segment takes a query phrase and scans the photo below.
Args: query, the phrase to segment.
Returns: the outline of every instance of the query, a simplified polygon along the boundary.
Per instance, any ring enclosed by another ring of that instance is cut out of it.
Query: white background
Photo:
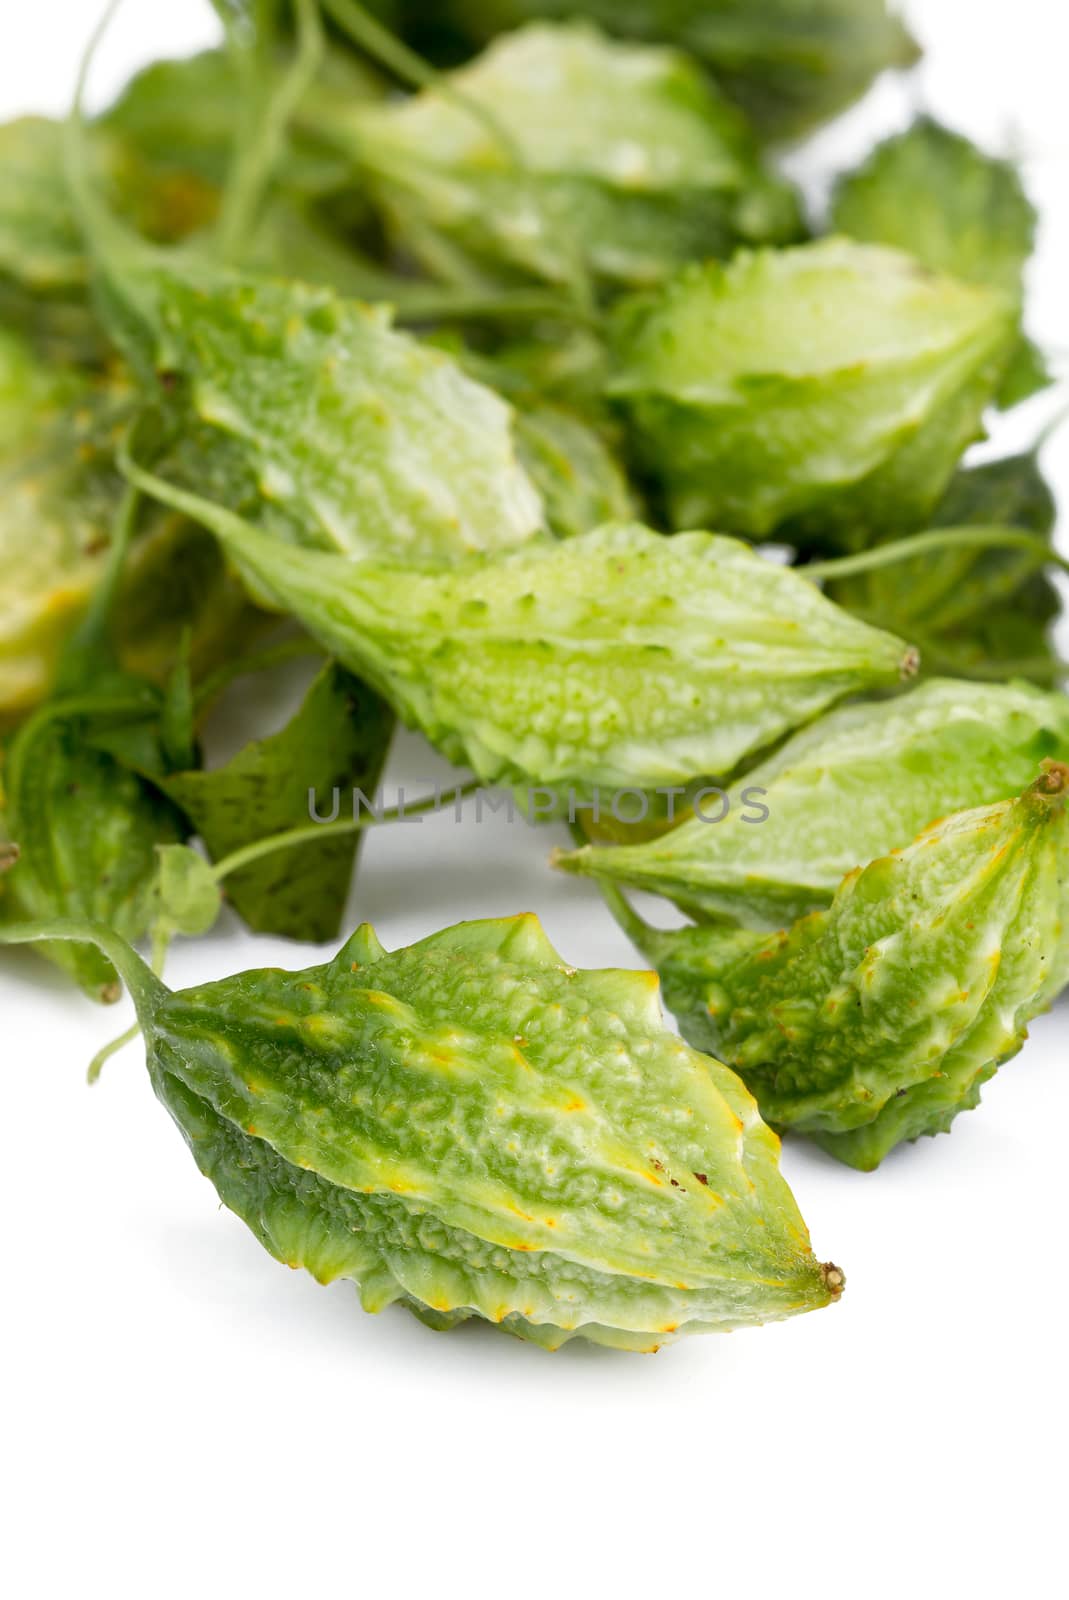
[[[876,1596],[898,1594],[1049,1595],[1063,1586],[1067,1135],[1066,1009],[1036,1025],[1032,1042],[948,1137],[899,1151],[877,1175],[860,1176],[792,1143],[783,1158],[820,1255],[842,1263],[850,1282],[841,1306],[770,1329],[685,1342],[649,1359],[572,1346],[553,1357],[479,1327],[437,1337],[398,1310],[368,1318],[347,1284],[325,1290],[275,1264],[217,1201],[150,1092],[136,1047],[115,1061],[94,1093],[82,1081],[88,1055],[127,1021],[125,1008],[99,1013],[29,954],[4,952],[0,985],[3,1067],[3,1453],[11,1527],[0,1546],[10,1596],[189,1596],[449,1592],[506,1595]],[[921,0],[910,9],[930,58],[909,84],[888,83],[816,143],[802,165],[807,176],[848,161],[920,104],[1000,149],[1019,152],[1046,220],[1032,296],[1034,332],[1069,363],[1069,133],[1065,105],[1066,24],[1056,0]],[[352,908],[392,947],[463,917],[536,909],[569,962],[634,965],[634,956],[587,889],[545,869],[552,835],[496,823],[456,828],[448,818],[372,838]],[[81,0],[6,1],[0,75],[0,113],[64,109],[79,48],[98,8]],[[211,35],[205,0],[129,0],[97,77],[106,92],[142,57],[192,48]],[[174,954],[170,977],[179,984],[258,964],[306,965],[309,953],[226,930]],[[442,770],[415,740],[402,744],[392,771],[413,788]],[[1025,443],[1055,406],[1049,396],[1016,416],[999,442]],[[1069,495],[1069,460],[1055,445],[1046,464]]]

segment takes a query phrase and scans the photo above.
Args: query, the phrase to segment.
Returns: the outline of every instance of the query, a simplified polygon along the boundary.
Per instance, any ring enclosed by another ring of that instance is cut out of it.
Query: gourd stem
[[[921,556],[948,550],[983,549],[1019,550],[1034,557],[1036,568],[1053,565],[1069,573],[1069,562],[1040,537],[1020,529],[998,526],[937,529],[911,536],[855,555],[810,564],[798,569],[801,574],[813,580],[839,579],[858,575]]]
[[[370,827],[403,820],[433,812],[474,792],[479,780],[472,780],[445,794],[437,794],[413,803],[385,809],[380,813],[370,812],[342,821],[302,826],[251,844],[232,853],[212,868],[212,876],[218,884],[234,873],[276,852],[360,832]]]
[[[166,988],[141,957],[122,937],[104,924],[66,920],[12,923],[0,928],[0,944],[17,945],[42,942],[71,942],[95,945],[111,962],[125,983],[134,1001],[141,1026],[145,1024],[167,992]]]
[[[309,550],[279,542],[226,508],[163,480],[136,464],[127,447],[120,447],[116,460],[121,472],[153,498],[209,528],[238,566],[260,581],[270,595],[299,622],[305,622],[306,590],[320,592],[328,570],[344,588],[346,607],[351,620],[359,615],[368,631],[381,618],[365,574],[370,563],[354,563],[335,553]],[[378,665],[372,640],[362,633],[346,638],[343,650],[334,649],[329,627],[317,636],[322,644],[387,698],[390,692]],[[316,571],[309,572],[309,557],[314,554]]]
[[[243,552],[249,543],[271,543],[260,531],[227,508],[160,478],[137,463],[131,452],[129,439],[120,442],[116,455],[116,464],[128,481],[159,502],[190,517],[210,530],[228,548]]]
[[[413,804],[384,810],[381,814],[370,813],[342,822],[302,827],[254,843],[231,854],[213,867],[212,874],[218,884],[237,871],[277,851],[359,832],[369,827],[424,814],[473,792],[477,786],[476,779],[444,795],[431,796]],[[141,1029],[140,1021],[104,1047],[93,1057],[88,1070],[88,1082],[92,1084],[98,1081],[104,1067],[110,1059],[136,1038]],[[153,940],[152,974],[158,979],[162,978],[171,937],[158,931]]]
[[[142,1032],[141,1020],[137,1020],[125,1032],[98,1051],[90,1063],[87,1074],[87,1081],[91,1086],[98,1081],[105,1065],[128,1044],[133,1042]],[[153,939],[153,952],[152,971],[156,978],[162,980],[170,941],[168,937],[157,936]]]
[[[433,90],[477,121],[501,146],[513,164],[521,170],[525,164],[522,153],[514,138],[491,111],[456,87],[448,78],[405,44],[355,0],[323,0],[324,8],[355,45],[409,88],[419,90]]]
[[[327,652],[313,640],[303,635],[264,648],[229,662],[206,677],[195,689],[195,708],[198,716],[202,716],[235,680],[260,673],[295,660],[309,658],[326,659]]]
[[[287,128],[315,78],[323,56],[323,33],[316,0],[296,0],[298,31],[295,59],[257,117],[252,118],[252,127],[242,131],[223,198],[217,233],[218,250],[224,262],[234,262],[245,246],[265,190],[277,166]]]
[[[658,931],[643,919],[616,885],[606,882],[600,875],[595,878],[596,885],[609,911],[623,932],[642,954],[646,954],[651,941],[656,938]],[[578,824],[569,824],[569,830],[579,848],[589,848],[590,840]]]
[[[609,911],[624,933],[643,954],[647,952],[651,939],[656,936],[657,931],[639,915],[626,897],[616,886],[599,879],[598,888]]]
[[[457,88],[448,76],[439,72],[374,18],[358,0],[323,0],[326,11],[358,47],[411,88],[433,91],[478,122],[500,146],[518,175],[529,175],[529,165],[518,141],[496,115],[474,97]],[[560,242],[572,260],[576,298],[583,310],[593,318],[595,297],[582,251],[566,229],[558,227]]]
[[[123,0],[109,0],[101,19],[93,31],[81,58],[73,100],[63,130],[63,153],[66,182],[79,223],[93,253],[99,251],[105,258],[123,242],[137,237],[110,211],[97,191],[91,170],[89,157],[90,137],[85,123],[84,104],[89,74],[98,49]]]
[[[88,158],[88,134],[85,127],[85,93],[96,53],[123,0],[109,0],[101,18],[94,28],[78,66],[78,76],[64,131],[62,146],[67,182],[78,218],[87,234],[106,232],[118,226],[94,189]]]

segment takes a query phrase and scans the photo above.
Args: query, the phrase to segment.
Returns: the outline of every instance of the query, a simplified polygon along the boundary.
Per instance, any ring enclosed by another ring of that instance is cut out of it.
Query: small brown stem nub
[[[846,1285],[846,1277],[842,1270],[833,1263],[823,1263],[820,1269],[822,1278],[825,1286],[834,1301],[841,1297]]]
[[[1051,759],[1044,762],[1042,772],[1034,786],[1034,792],[1045,798],[1054,799],[1062,798],[1069,790],[1069,764]]]

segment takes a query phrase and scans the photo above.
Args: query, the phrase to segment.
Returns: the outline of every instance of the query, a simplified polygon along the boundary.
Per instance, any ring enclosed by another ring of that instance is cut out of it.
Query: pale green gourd
[[[741,252],[727,266],[691,264],[665,287],[620,306],[611,391],[629,420],[636,450],[645,469],[662,487],[674,527],[704,525],[761,539],[775,533],[788,542],[861,548],[878,535],[923,527],[996,393],[1017,341],[1017,307],[1012,295],[935,274],[899,251],[832,238],[789,250]]]
[[[1007,798],[1020,791],[1044,756],[1069,760],[1069,699],[1022,684],[982,684],[934,678],[903,697],[878,703],[858,702],[829,712],[732,785],[725,800],[709,796],[696,814],[651,842],[608,849],[590,847],[554,858],[563,869],[667,896],[696,918],[726,919],[754,929],[775,930],[818,907],[828,906],[847,872],[912,841],[921,830],[952,812]]]

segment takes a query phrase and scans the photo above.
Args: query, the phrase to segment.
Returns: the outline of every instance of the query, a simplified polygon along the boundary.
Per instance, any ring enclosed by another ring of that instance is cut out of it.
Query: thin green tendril
[[[218,884],[237,871],[276,852],[327,839],[358,833],[368,828],[425,814],[437,810],[470,794],[478,787],[476,779],[447,793],[427,797],[415,803],[385,810],[379,815],[369,813],[331,824],[313,824],[275,835],[240,849],[213,866],[212,876]],[[140,1023],[136,1024],[105,1046],[94,1056],[88,1071],[88,1083],[97,1083],[105,1065],[140,1033]],[[162,979],[173,935],[172,929],[165,923],[159,923],[152,931],[152,972]]]
[[[415,90],[433,90],[478,122],[505,151],[513,165],[522,171],[526,164],[518,142],[495,115],[477,100],[458,89],[450,80],[399,39],[355,0],[323,0],[325,10],[357,46],[405,85]]]
[[[93,31],[80,60],[73,101],[63,129],[63,151],[66,180],[83,232],[91,238],[126,236],[128,232],[107,208],[96,191],[89,163],[89,138],[85,122],[84,104],[89,75],[99,47],[123,0],[109,0],[103,15]]]
[[[251,125],[240,131],[231,172],[224,193],[216,237],[219,254],[225,263],[239,259],[254,225],[257,211],[278,163],[288,127],[317,74],[324,52],[323,33],[316,0],[296,0],[298,24],[297,49],[293,62],[263,106],[250,118]],[[254,86],[247,72],[244,98],[256,100]]]
[[[1040,537],[1020,529],[996,526],[982,527],[977,526],[933,530],[905,538],[858,554],[807,565],[798,569],[801,574],[816,581],[850,577],[944,550],[981,549],[1017,550],[1033,556],[1036,569],[1051,565],[1069,573],[1069,562]]]
[[[657,930],[643,919],[619,888],[599,877],[596,881],[596,885],[610,913],[626,936],[640,951],[644,953],[648,940],[657,934]],[[579,848],[588,848],[590,841],[580,824],[569,824],[569,830]]]
[[[323,0],[326,11],[357,46],[410,88],[433,91],[478,122],[502,149],[518,176],[529,177],[530,168],[519,142],[495,114],[474,97],[457,88],[448,76],[439,72],[374,18],[358,0]],[[571,233],[558,225],[557,232],[574,269],[574,290],[579,303],[588,314],[594,315],[595,297],[581,247]]]
[[[478,780],[472,780],[446,793],[426,797],[419,801],[383,810],[381,814],[370,812],[337,822],[305,825],[248,845],[234,852],[213,867],[213,876],[218,884],[237,871],[277,851],[360,832],[367,828],[431,813],[470,795],[478,786]]]

